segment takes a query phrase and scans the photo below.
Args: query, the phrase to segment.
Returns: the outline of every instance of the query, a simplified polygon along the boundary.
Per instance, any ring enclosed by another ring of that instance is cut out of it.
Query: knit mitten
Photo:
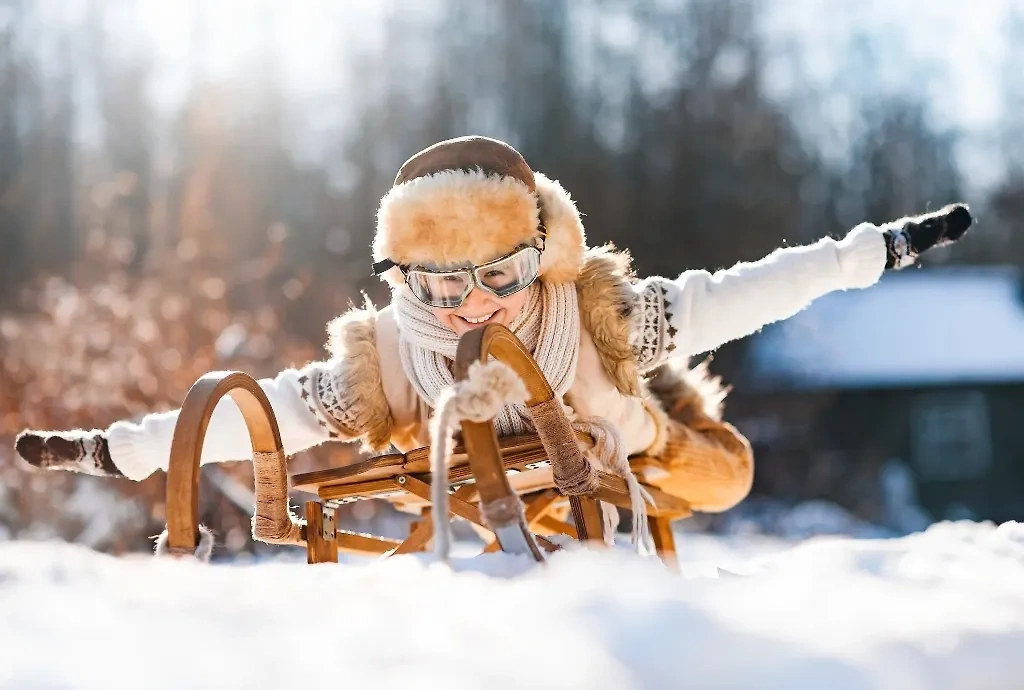
[[[62,470],[106,477],[120,477],[124,476],[112,461],[107,440],[102,431],[45,431],[25,430],[17,436],[15,446],[17,454],[25,461],[34,467],[50,470]]]
[[[972,217],[966,205],[954,204],[932,213],[902,219],[885,225],[883,233],[887,249],[886,269],[899,269],[913,264],[921,253],[933,247],[945,246],[958,241],[972,224]]]

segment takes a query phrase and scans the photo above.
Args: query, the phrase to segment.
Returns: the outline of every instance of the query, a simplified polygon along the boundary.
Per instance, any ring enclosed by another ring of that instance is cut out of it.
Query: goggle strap
[[[372,275],[379,276],[394,267],[399,266],[393,261],[387,258],[372,264]]]
[[[379,276],[394,267],[400,266],[391,259],[386,258],[372,264],[372,275]],[[540,233],[539,244],[536,248],[542,253],[544,252],[548,233],[548,230],[543,220],[538,223],[538,230]]]

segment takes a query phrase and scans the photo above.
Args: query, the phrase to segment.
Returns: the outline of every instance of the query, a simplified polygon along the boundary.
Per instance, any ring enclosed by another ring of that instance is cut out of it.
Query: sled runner
[[[489,541],[484,550],[528,554],[539,562],[558,547],[548,536],[561,535],[592,544],[604,544],[604,524],[599,502],[630,508],[630,495],[623,477],[595,470],[582,451],[593,439],[572,429],[562,407],[532,356],[505,326],[489,325],[461,337],[455,362],[455,381],[465,381],[472,364],[495,359],[509,366],[524,381],[529,396],[526,405],[537,432],[498,440],[493,422],[462,421],[461,441],[450,458],[447,475],[448,509],[440,517],[434,509],[429,448],[378,456],[344,467],[288,476],[278,425],[269,401],[255,380],[242,372],[217,372],[201,377],[187,393],[175,428],[166,485],[167,526],[165,551],[175,555],[194,555],[201,541],[198,501],[200,462],[205,432],[218,400],[229,394],[244,417],[253,448],[256,506],[253,521],[253,538],[269,544],[306,546],[308,563],[337,562],[338,552],[387,555],[423,551],[436,533],[435,519],[448,521],[453,514],[471,522]],[[421,516],[403,541],[339,530],[335,515],[342,504],[367,499],[381,499]],[[645,484],[650,500],[647,507],[648,523],[658,555],[673,569],[677,565],[670,522],[692,514],[687,502]],[[317,496],[305,503],[305,522],[296,518],[289,509],[289,487]]]

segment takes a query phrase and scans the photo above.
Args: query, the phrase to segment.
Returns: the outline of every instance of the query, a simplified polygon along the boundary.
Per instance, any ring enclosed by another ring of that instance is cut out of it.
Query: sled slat
[[[539,495],[531,500],[526,508],[525,513],[527,523],[532,526],[536,522],[560,499],[560,495],[552,489],[549,489]]]
[[[544,450],[539,438],[536,434],[527,434],[503,438],[501,453],[503,461],[530,462],[545,457]],[[430,471],[429,448],[425,447],[411,451],[407,455],[406,470],[411,473],[422,473]],[[449,465],[450,469],[465,468],[469,463],[468,454],[464,445],[460,444],[454,450]]]
[[[690,516],[693,512],[687,502],[652,486],[643,485],[655,502],[655,506],[648,505],[648,515],[656,517],[664,517],[672,519],[677,519]],[[600,484],[594,495],[596,499],[607,502],[620,507],[629,509],[631,505],[628,488],[624,478],[604,472],[597,472]]]
[[[385,479],[403,472],[403,465],[405,461],[405,456],[401,454],[388,454],[374,457],[349,465],[293,475],[291,479],[292,487],[296,490],[317,494],[320,487],[330,485],[356,483],[379,479]]]
[[[422,448],[407,455],[395,454],[378,456],[349,465],[311,472],[294,474],[291,478],[292,487],[296,490],[316,494],[323,487],[355,484],[378,479],[385,479],[402,474],[415,474],[426,480],[430,480],[429,460],[405,460]],[[547,456],[541,445],[527,441],[509,450],[505,446],[506,440],[502,439],[502,465],[507,470],[529,471],[526,465],[546,462]],[[466,462],[451,464],[449,470],[449,482],[461,482],[473,479],[472,471]]]
[[[376,494],[389,493],[401,493],[405,490],[394,478],[363,482],[355,484],[333,485],[321,487],[318,491],[319,497],[324,500],[341,499],[356,496],[372,497]]]
[[[449,509],[454,514],[477,524],[483,525],[483,518],[478,508],[453,496],[449,496]],[[429,485],[413,477],[405,477],[406,481],[404,485],[395,484],[401,487],[422,499],[429,502],[431,499],[431,489]]]
[[[569,537],[575,540],[578,539],[578,533],[574,527],[567,523],[550,516],[544,515],[539,518],[532,524],[532,528],[536,529],[538,533],[548,536],[559,534]]]
[[[422,551],[427,547],[433,536],[433,522],[432,517],[428,516],[415,525],[409,535],[395,551],[395,555],[413,553]]]
[[[346,531],[338,531],[336,541],[338,550],[345,553],[352,553],[363,554],[367,553],[382,554],[397,548],[401,545],[403,541]]]
[[[449,510],[456,516],[461,517],[475,524],[489,529],[479,509],[475,506],[450,494],[449,499]],[[426,500],[430,501],[430,486],[414,477],[407,477],[403,487],[409,492]],[[550,552],[558,549],[557,545],[541,537],[534,536],[539,545],[546,550]]]

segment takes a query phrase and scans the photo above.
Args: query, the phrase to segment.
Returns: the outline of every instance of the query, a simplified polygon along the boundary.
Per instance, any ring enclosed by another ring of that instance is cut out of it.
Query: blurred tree
[[[90,175],[94,186],[90,195],[96,202],[96,217],[91,220],[115,237],[123,238],[130,243],[131,259],[127,268],[135,274],[142,268],[155,234],[149,225],[154,201],[151,193],[154,137],[153,130],[154,116],[146,94],[151,78],[151,56],[143,52],[125,61],[113,51],[104,26],[111,7],[93,0],[88,5],[84,32],[80,40],[85,54],[79,69],[88,73],[91,90],[97,101],[96,113],[102,133],[102,150]],[[127,9],[122,5],[117,5],[118,12],[128,12],[130,21],[138,22],[138,7]],[[101,180],[100,188],[95,187],[96,182]]]
[[[1014,166],[1006,177],[993,192],[987,201],[989,213],[984,222],[1000,230],[1006,238],[1004,246],[999,259],[1000,263],[1009,263],[1024,268],[1024,209],[1024,167]]]
[[[26,277],[31,270],[31,264],[27,261],[26,236],[15,196],[15,187],[22,160],[18,123],[19,87],[24,78],[17,43],[19,27],[23,10],[20,2],[11,2],[6,9],[8,16],[6,21],[0,23],[0,256],[8,257],[11,266],[6,270],[0,271],[0,293],[6,292]]]
[[[987,231],[993,236],[994,250],[992,254],[997,262],[1009,262],[1024,268],[1024,177],[1024,120],[1019,115],[1024,109],[1024,80],[1020,79],[1024,71],[1024,45],[1020,39],[1024,34],[1024,8],[1015,6],[1010,9],[1010,16],[1004,27],[1009,49],[1005,58],[1002,81],[1003,111],[1010,116],[1004,119],[998,136],[999,148],[1003,158],[1002,163],[1006,170],[1005,176],[993,189],[986,205],[989,212],[983,221],[991,228]]]
[[[68,29],[43,31],[37,7],[20,1],[9,4],[0,36],[0,46],[3,75],[3,107],[4,122],[0,123],[0,144],[4,161],[0,163],[0,181],[3,185],[0,200],[0,219],[3,235],[18,234],[18,238],[2,241],[20,254],[22,260],[11,265],[12,274],[24,277],[31,274],[31,269],[64,269],[75,254],[78,244],[73,173],[75,109],[72,91],[75,57]],[[51,57],[45,64],[41,57],[44,53]]]
[[[860,198],[859,220],[847,219],[847,223],[865,221],[880,222],[938,207],[962,198],[960,175],[955,157],[956,138],[953,134],[938,132],[928,124],[926,109],[922,103],[900,98],[891,98],[864,106],[862,117],[863,129],[853,148],[850,167],[846,174],[848,187]]]
[[[678,70],[668,85],[652,92],[644,87],[642,64],[634,64],[625,144],[621,155],[630,174],[615,181],[630,192],[628,226],[618,232],[646,272],[673,275],[686,268],[703,267],[712,269],[763,256],[788,239],[801,227],[801,189],[815,162],[783,109],[765,94],[761,43],[756,32],[757,9],[748,2],[730,1],[722,2],[696,1],[659,13],[650,9],[634,17],[644,41],[656,41],[670,50],[665,62]]]

